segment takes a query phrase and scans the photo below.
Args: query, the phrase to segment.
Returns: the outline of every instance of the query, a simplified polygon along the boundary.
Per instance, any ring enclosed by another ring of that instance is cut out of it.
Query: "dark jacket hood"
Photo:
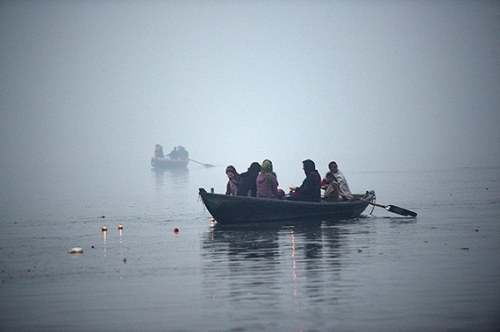
[[[315,165],[315,164],[312,160],[308,159],[303,161],[304,169],[304,171],[306,175],[310,173],[311,172],[316,170]]]
[[[248,169],[248,171],[253,172],[257,172],[257,173],[261,171],[261,165],[257,162],[253,162]]]

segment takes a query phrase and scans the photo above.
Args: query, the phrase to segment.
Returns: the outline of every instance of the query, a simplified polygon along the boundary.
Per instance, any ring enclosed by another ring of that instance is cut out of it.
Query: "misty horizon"
[[[344,172],[424,170],[463,167],[492,167],[500,164],[500,3],[493,1],[471,2],[442,1],[438,2],[370,2],[326,1],[304,2],[203,1],[79,2],[47,1],[0,1],[0,79],[2,182],[20,175],[29,179],[39,177],[54,169],[81,168],[83,172],[97,172],[103,166],[120,160],[124,167],[148,166],[155,144],[161,143],[167,152],[175,146],[184,145],[194,160],[221,166],[233,164],[242,172],[254,161],[272,160],[278,172],[294,172],[300,181],[302,159],[313,159],[321,173],[327,170],[328,161],[335,160]],[[34,157],[34,163],[17,162]]]

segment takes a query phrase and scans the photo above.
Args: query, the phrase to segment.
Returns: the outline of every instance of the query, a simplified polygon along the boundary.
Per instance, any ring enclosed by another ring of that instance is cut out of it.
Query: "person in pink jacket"
[[[278,184],[277,177],[273,170],[272,162],[267,159],[262,162],[262,167],[261,171],[257,177],[256,182],[257,190],[256,197],[258,198],[279,199],[280,197],[278,191]]]

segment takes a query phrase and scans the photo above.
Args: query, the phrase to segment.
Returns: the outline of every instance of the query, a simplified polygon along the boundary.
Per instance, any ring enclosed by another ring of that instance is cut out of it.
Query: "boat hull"
[[[204,189],[200,187],[199,192],[204,204],[210,213],[218,223],[230,224],[269,221],[304,220],[341,220],[358,218],[375,196],[374,192],[368,192],[364,195],[355,195],[360,198],[364,201],[356,200],[341,202],[310,202],[300,201],[269,199],[241,196],[237,196],[209,193]]]
[[[155,168],[169,169],[174,168],[186,168],[189,162],[189,159],[179,159],[157,158],[153,158],[155,157],[151,158],[151,165]]]

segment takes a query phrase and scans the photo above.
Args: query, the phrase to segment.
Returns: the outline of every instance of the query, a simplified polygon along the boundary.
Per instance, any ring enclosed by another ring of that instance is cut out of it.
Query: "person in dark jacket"
[[[248,196],[250,191],[250,196],[256,197],[256,179],[259,174],[261,170],[261,165],[257,162],[253,162],[250,166],[247,171],[240,174],[242,180],[238,187],[237,195],[242,196]]]
[[[321,181],[321,177],[315,167],[315,164],[312,160],[308,159],[302,162],[304,171],[306,177],[300,187],[289,186],[292,191],[291,198],[295,200],[312,201],[320,201],[321,197],[320,185]]]

